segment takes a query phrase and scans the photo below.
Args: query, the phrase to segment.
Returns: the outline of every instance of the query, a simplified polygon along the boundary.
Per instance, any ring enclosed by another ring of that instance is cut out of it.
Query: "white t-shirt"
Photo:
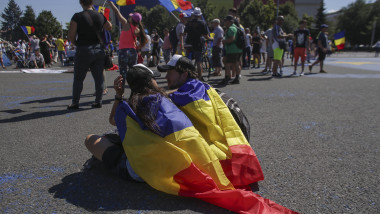
[[[251,47],[251,43],[252,37],[248,32],[245,36],[245,37],[246,46],[244,47]]]
[[[150,51],[151,49],[151,37],[148,35],[146,35],[147,39],[147,43],[146,44],[141,50],[143,52]]]
[[[18,47],[20,49],[20,53],[24,54],[26,51],[26,46],[23,42],[22,44],[19,44]]]
[[[215,28],[213,32],[214,33],[214,37],[213,44],[215,47],[217,42],[221,37],[222,40],[224,36],[224,32],[223,28],[222,28],[219,26]],[[223,48],[223,44],[221,43],[220,42],[219,48]]]

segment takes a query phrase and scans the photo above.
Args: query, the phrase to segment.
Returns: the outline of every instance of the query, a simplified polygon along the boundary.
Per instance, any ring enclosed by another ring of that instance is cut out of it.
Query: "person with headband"
[[[140,13],[136,13],[130,14],[129,18],[125,18],[118,9],[112,1],[106,0],[112,9],[115,13],[118,19],[122,26],[120,37],[119,46],[119,57],[118,55],[120,73],[123,77],[124,81],[129,67],[130,70],[137,62],[137,50],[143,48],[148,41],[144,29],[142,22],[142,17]],[[136,44],[138,39],[138,45]]]

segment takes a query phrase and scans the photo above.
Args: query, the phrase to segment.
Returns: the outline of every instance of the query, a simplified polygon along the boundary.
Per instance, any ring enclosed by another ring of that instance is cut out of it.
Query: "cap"
[[[230,15],[226,16],[227,17],[223,20],[229,21],[233,21],[234,19],[234,17]]]
[[[193,13],[192,11],[192,15],[199,16],[203,15],[202,14],[201,9],[199,7],[195,7]]]
[[[136,14],[135,12],[132,16],[132,18],[135,22],[139,22],[143,19],[142,18],[141,14],[136,12]]]
[[[215,23],[216,23],[220,24],[220,20],[218,19],[214,19],[210,22]]]
[[[320,27],[321,29],[324,28],[328,28],[328,25],[326,24],[322,24]]]
[[[181,55],[175,54],[166,65],[160,65],[157,67],[159,72],[165,72],[168,70],[170,70],[176,68],[189,68],[190,70],[194,69],[194,66],[192,62],[188,58]]]

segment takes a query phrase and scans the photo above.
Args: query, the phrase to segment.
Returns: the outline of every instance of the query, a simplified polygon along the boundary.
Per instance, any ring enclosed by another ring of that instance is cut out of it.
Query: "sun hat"
[[[193,13],[192,11],[192,15],[197,16],[201,16],[202,14],[201,9],[199,7],[195,7]]]

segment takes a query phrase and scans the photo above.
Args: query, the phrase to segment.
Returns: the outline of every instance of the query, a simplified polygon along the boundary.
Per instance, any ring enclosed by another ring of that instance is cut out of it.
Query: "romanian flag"
[[[34,33],[35,32],[35,28],[32,26],[21,26],[22,29],[26,35],[29,35]]]
[[[334,42],[338,50],[340,50],[344,49],[345,45],[345,31],[342,31],[342,32],[334,34]]]
[[[195,128],[187,116],[170,101],[166,98],[159,95],[151,95],[143,99],[143,102],[151,103],[153,109],[157,109],[157,115],[155,121],[159,128],[158,134],[148,130],[126,102],[120,103],[116,111],[115,119],[123,146],[129,161],[134,171],[145,181],[154,188],[169,194],[188,197],[194,197],[229,210],[240,213],[296,213],[269,200],[263,198],[252,192],[235,188],[224,173],[221,165],[218,159],[206,141]]]
[[[173,101],[189,118],[205,140],[219,160],[224,172],[232,184],[236,187],[246,188],[250,184],[263,180],[264,176],[259,162],[257,157],[228,108],[219,95],[213,88],[206,84],[194,79],[192,79],[179,88],[176,92],[172,93],[170,97]]]
[[[98,6],[94,5],[94,9],[105,16],[108,21],[109,19],[110,13],[110,9],[102,6]]]
[[[110,0],[120,6],[132,5],[136,4],[135,1],[136,0]]]
[[[169,12],[175,11],[182,12],[192,12],[193,6],[191,2],[190,1],[180,0],[159,0],[160,4],[166,8]]]

